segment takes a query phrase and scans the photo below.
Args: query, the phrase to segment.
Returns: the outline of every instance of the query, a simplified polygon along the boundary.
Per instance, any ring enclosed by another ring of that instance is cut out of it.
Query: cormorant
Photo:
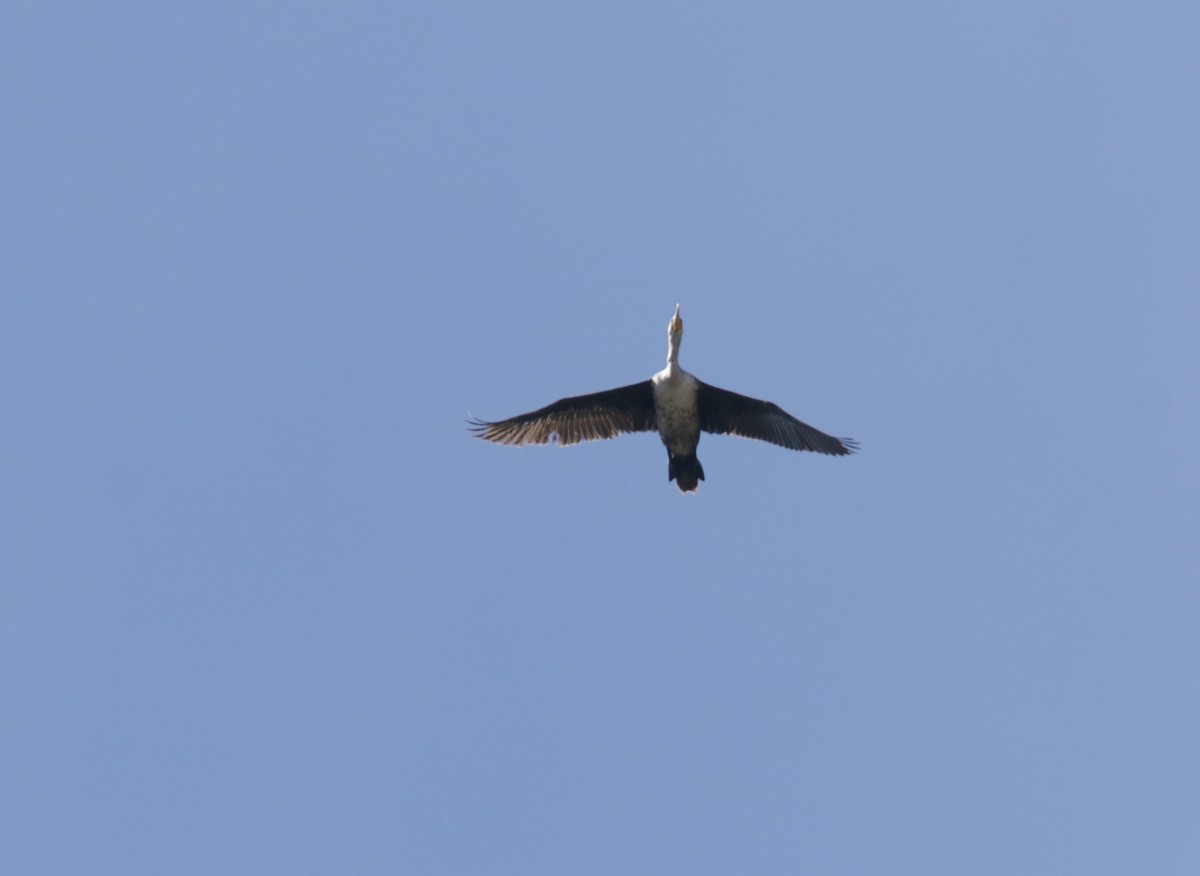
[[[554,438],[564,447],[584,440],[609,439],[623,433],[657,431],[669,454],[668,474],[682,492],[694,492],[705,475],[696,453],[701,431],[717,434],[727,434],[769,442],[788,449],[813,451],[831,455],[848,455],[859,449],[855,440],[833,437],[796,419],[776,405],[708,385],[680,368],[677,361],[684,326],[678,304],[668,326],[669,349],[666,368],[646,381],[606,391],[561,399],[540,409],[497,422],[469,419],[471,432],[478,438],[505,445],[546,444]]]

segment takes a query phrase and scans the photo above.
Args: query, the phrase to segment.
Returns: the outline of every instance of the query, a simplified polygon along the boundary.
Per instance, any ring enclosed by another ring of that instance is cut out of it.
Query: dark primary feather
[[[469,420],[474,436],[496,443],[510,445],[545,444],[556,434],[559,445],[571,445],[585,440],[610,439],[622,433],[656,430],[656,421],[652,385],[649,380],[636,384],[596,393],[562,399],[535,411],[496,422],[489,422],[475,419]]]
[[[844,455],[852,453],[857,449],[857,443],[850,439],[838,439],[800,421],[772,403],[755,399],[699,382],[699,406],[702,430],[714,434],[727,434],[769,442],[788,449],[813,451],[833,455]]]

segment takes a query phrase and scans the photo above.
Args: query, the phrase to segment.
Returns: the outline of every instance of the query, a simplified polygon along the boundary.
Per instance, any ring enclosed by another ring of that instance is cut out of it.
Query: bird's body
[[[850,439],[837,439],[799,421],[775,405],[705,384],[677,365],[683,325],[678,306],[668,328],[669,345],[667,366],[647,381],[607,391],[562,399],[539,410],[496,422],[471,420],[472,433],[491,442],[514,445],[543,444],[554,438],[563,446],[586,440],[607,439],[626,432],[657,431],[669,454],[669,476],[683,492],[694,492],[705,475],[695,452],[702,432],[734,435],[766,441],[787,448],[836,455],[852,454],[858,445]]]
[[[696,454],[701,428],[698,399],[700,382],[680,367],[672,354],[677,356],[678,344],[670,349],[667,368],[651,377],[657,430],[669,456],[669,480],[675,480],[681,491],[688,492],[695,491],[704,474]]]

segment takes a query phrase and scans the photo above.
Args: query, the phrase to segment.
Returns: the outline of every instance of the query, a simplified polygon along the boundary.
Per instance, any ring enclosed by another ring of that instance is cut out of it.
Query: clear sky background
[[[1200,864],[1200,13],[1194,3],[1037,3],[8,3],[0,17],[2,183],[0,269],[0,870],[11,874],[582,873],[1197,874]],[[770,400],[825,431],[861,440],[859,456],[835,459],[711,435],[699,447],[708,478],[694,497],[678,494],[655,435],[564,448],[499,448],[467,437],[466,416],[500,419],[575,394],[641,381],[664,365],[667,321],[678,302],[687,323],[681,363],[706,382]]]

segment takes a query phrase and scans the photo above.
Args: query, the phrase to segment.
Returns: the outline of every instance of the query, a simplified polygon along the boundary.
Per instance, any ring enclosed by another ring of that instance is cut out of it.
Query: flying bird
[[[537,410],[492,423],[472,418],[468,422],[473,436],[504,445],[545,444],[555,439],[562,447],[587,440],[610,439],[624,433],[657,431],[669,454],[668,481],[674,480],[682,493],[694,492],[706,475],[695,452],[702,432],[727,434],[769,442],[788,449],[812,451],[837,456],[853,454],[859,445],[851,439],[833,437],[799,420],[776,405],[705,384],[677,364],[684,325],[678,304],[668,326],[668,354],[666,368],[640,383],[586,395],[565,398]]]

